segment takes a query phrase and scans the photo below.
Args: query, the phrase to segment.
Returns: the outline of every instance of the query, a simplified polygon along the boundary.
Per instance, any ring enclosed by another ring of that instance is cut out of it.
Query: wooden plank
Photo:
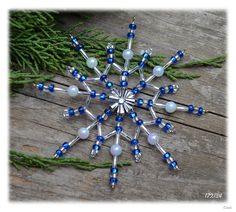
[[[160,154],[152,150],[149,145],[142,143],[142,151],[143,155],[142,162],[138,164],[134,164],[130,167],[122,168],[119,178],[121,182],[115,192],[112,193],[107,184],[108,176],[107,170],[97,170],[92,172],[80,171],[72,169],[60,169],[52,173],[48,173],[41,170],[22,170],[19,172],[13,169],[11,171],[11,200],[49,200],[70,199],[85,200],[123,199],[127,200],[138,199],[149,200],[166,199],[170,200],[183,199],[204,199],[205,192],[223,192],[225,197],[225,138],[199,130],[185,128],[182,135],[168,136],[161,134],[163,146],[168,148],[178,160],[182,169],[178,174],[168,171],[167,166],[160,161]],[[11,100],[11,142],[11,148],[31,153],[33,148],[38,155],[50,156],[60,143],[76,134],[77,127],[73,121],[63,121],[59,114],[63,107],[58,105],[21,95],[19,95]],[[68,155],[72,157],[78,156],[84,159],[90,160],[87,155],[97,132],[92,131],[91,139],[86,142],[82,142],[74,147]],[[96,161],[106,161],[111,158],[108,152],[108,147],[112,142],[108,141],[104,146],[100,155],[96,159]],[[130,160],[129,147],[128,142],[122,142],[124,150],[120,160]],[[84,119],[80,119],[79,126],[87,124],[88,120]],[[112,129],[110,125],[105,125],[108,131]],[[145,138],[141,135],[140,140],[145,141]],[[128,130],[127,124],[123,127]],[[45,117],[51,117],[46,120]],[[214,184],[218,185],[217,189]]]
[[[15,201],[38,200],[156,200],[210,200],[205,198],[205,192],[222,193],[222,198],[216,201],[223,201],[227,198],[226,189],[226,121],[225,117],[226,107],[226,82],[225,78],[226,67],[221,69],[209,68],[194,69],[194,73],[201,73],[202,77],[194,81],[178,80],[180,87],[178,94],[165,96],[159,100],[163,102],[173,100],[182,105],[191,103],[204,106],[211,112],[200,118],[178,112],[170,116],[158,111],[165,118],[172,121],[177,130],[176,134],[167,135],[154,126],[148,127],[150,131],[160,132],[160,142],[166,150],[171,152],[174,158],[178,160],[181,171],[172,173],[161,160],[161,155],[146,142],[146,136],[142,133],[140,137],[142,154],[142,161],[137,164],[133,162],[131,167],[123,167],[119,174],[120,183],[114,191],[109,188],[108,183],[109,170],[101,169],[89,172],[67,168],[61,168],[52,173],[36,169],[18,171],[11,167],[10,172],[10,199]],[[170,55],[178,49],[186,48],[188,53],[183,62],[198,58],[205,59],[225,52],[226,16],[225,11],[150,11],[134,12],[130,11],[108,12],[102,12],[87,13],[92,17],[84,23],[84,28],[95,27],[102,30],[111,35],[121,37],[127,34],[127,24],[132,16],[136,15],[138,26],[135,53],[151,46],[155,52]],[[29,86],[21,90],[17,96],[11,99],[11,119],[10,148],[29,153],[33,153],[45,156],[51,156],[61,143],[76,136],[79,127],[88,125],[92,122],[86,117],[67,119],[62,118],[62,110],[69,106],[77,107],[83,104],[84,98],[72,99],[63,95],[52,95],[39,92]],[[89,159],[88,155],[97,133],[94,128],[88,140],[75,145],[67,155],[71,157],[78,157],[95,162],[103,162],[111,159],[109,148],[114,139],[107,140],[96,160]],[[61,13],[61,25],[68,27],[77,21],[81,12]],[[64,87],[76,83],[73,79],[56,75],[54,79],[55,84]],[[122,141],[123,152],[119,160],[132,160],[130,153],[130,146],[128,142]],[[96,114],[102,113],[107,104],[95,101],[91,106],[91,110]],[[103,126],[104,134],[114,129],[114,118],[112,117]],[[133,131],[132,122],[128,119],[124,124],[124,130],[132,137]],[[164,78],[154,81],[157,86],[171,84],[171,80]],[[139,112],[144,120],[151,118],[145,108],[140,108]],[[154,95],[152,91],[145,90],[140,96],[147,99]],[[129,86],[133,87],[138,81],[138,77],[132,77],[129,82]],[[101,91],[100,86],[92,84],[96,90]],[[112,81],[118,76],[111,76]]]

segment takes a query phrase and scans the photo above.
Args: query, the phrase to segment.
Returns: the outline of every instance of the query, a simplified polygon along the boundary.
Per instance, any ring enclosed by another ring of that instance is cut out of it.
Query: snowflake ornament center
[[[64,142],[54,154],[54,158],[62,157],[71,147],[81,140],[86,140],[89,136],[92,129],[97,127],[97,135],[96,140],[92,146],[90,156],[95,157],[100,151],[104,143],[111,137],[115,137],[114,143],[109,150],[113,158],[112,166],[110,170],[110,174],[109,183],[113,189],[118,182],[118,169],[117,164],[118,158],[122,152],[121,142],[121,138],[128,141],[130,145],[131,152],[136,162],[139,162],[141,158],[141,150],[139,144],[140,142],[138,138],[141,131],[146,134],[148,144],[157,148],[162,155],[162,160],[167,163],[170,170],[178,170],[177,161],[173,159],[171,154],[165,150],[161,145],[160,137],[156,132],[152,132],[148,130],[147,126],[154,125],[161,129],[166,133],[171,133],[175,131],[174,126],[170,123],[165,121],[157,115],[155,110],[164,109],[168,115],[177,111],[182,111],[199,116],[203,115],[206,111],[201,107],[196,107],[191,104],[187,106],[178,106],[172,101],[165,103],[158,103],[158,98],[163,95],[176,93],[178,90],[178,85],[171,85],[158,87],[150,82],[155,78],[160,78],[168,67],[176,63],[184,57],[184,51],[180,50],[163,66],[158,65],[154,67],[150,76],[145,79],[143,71],[147,62],[151,56],[153,50],[149,49],[143,51],[140,61],[135,67],[129,68],[130,62],[134,54],[132,50],[132,42],[135,36],[135,31],[137,27],[135,23],[135,17],[129,25],[129,31],[127,35],[128,39],[127,49],[123,50],[124,65],[121,66],[115,62],[114,55],[115,51],[115,47],[109,43],[106,48],[107,54],[107,64],[104,71],[100,71],[97,67],[98,63],[96,58],[87,56],[83,46],[76,37],[71,35],[71,42],[74,47],[83,57],[86,61],[87,66],[94,71],[97,77],[88,77],[80,73],[78,69],[68,66],[67,70],[72,78],[79,82],[83,86],[85,91],[80,90],[76,85],[69,86],[68,89],[57,88],[52,84],[46,85],[39,83],[35,86],[41,91],[52,92],[61,92],[68,93],[69,96],[74,97],[82,95],[87,97],[85,104],[76,108],[68,108],[64,110],[64,116],[67,118],[83,115],[87,115],[93,122],[87,127],[81,127],[78,131],[78,135],[70,141]],[[89,107],[91,99],[98,99],[101,101],[107,101],[109,105],[102,114],[96,116],[90,111]],[[115,113],[115,128],[107,134],[102,133],[102,126],[104,122]],[[143,120],[137,115],[135,106],[148,108],[152,118],[151,120]],[[131,119],[135,127],[134,135],[129,135],[122,126],[123,121],[126,116]],[[90,81],[99,81],[109,91],[105,93],[99,93],[86,83]],[[108,78],[108,74],[112,67],[120,74],[119,86],[115,87],[113,83]],[[139,71],[140,80],[133,89],[128,88],[128,78],[132,73]],[[148,99],[137,98],[137,95],[144,89],[150,89],[154,90],[155,94],[152,98]]]

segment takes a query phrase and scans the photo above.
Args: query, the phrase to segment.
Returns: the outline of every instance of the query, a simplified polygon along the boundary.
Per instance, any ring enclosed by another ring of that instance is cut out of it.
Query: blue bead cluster
[[[170,60],[172,64],[176,64],[178,61],[184,57],[184,51],[180,50],[178,51],[177,52],[174,56],[173,55],[170,59]]]
[[[135,36],[136,35],[132,32],[129,32],[127,35],[128,39],[133,39]]]
[[[54,84],[50,84],[48,87],[49,92],[54,92],[54,86],[55,88]]]
[[[67,111],[68,115],[71,117],[75,115],[75,112],[73,108],[68,108]]]
[[[146,86],[146,82],[143,80],[139,82],[140,86],[143,88],[147,87]]]
[[[79,78],[79,81],[82,82],[86,80],[87,78],[87,76],[83,75],[82,74]]]
[[[113,87],[113,83],[109,81],[109,82],[106,83],[106,88],[109,89],[112,87]]]
[[[130,112],[129,116],[132,120],[133,119],[137,116],[137,113],[133,111],[131,112]]]
[[[107,95],[106,93],[105,93],[101,93],[100,96],[100,100],[104,101],[105,99],[106,101]]]
[[[200,116],[204,114],[204,110],[203,107],[199,107],[197,110],[197,111],[196,115]],[[188,111],[189,113],[193,113],[195,109],[193,105],[188,105]]]
[[[118,168],[114,167],[111,167],[110,172],[112,174],[118,174],[119,171]]]
[[[78,110],[81,115],[85,113],[85,107],[82,107],[82,106],[78,108]]]
[[[71,41],[72,45],[74,46],[76,51],[81,51],[79,50],[84,49],[84,45],[83,45],[79,43],[77,38],[76,37],[72,37],[70,41]]]
[[[97,141],[101,142],[99,143],[104,143],[105,139],[103,136],[99,135],[98,135],[96,139],[97,139]]]
[[[115,126],[115,129],[117,133],[121,133],[123,130],[124,129],[120,126]]]
[[[166,123],[164,127],[162,128],[165,133],[168,133],[169,131],[172,127],[173,126],[169,123]]]
[[[136,125],[139,126],[143,125],[143,121],[144,120],[140,119],[136,121]]]
[[[129,72],[127,71],[122,71],[121,75],[124,76],[129,76]]]
[[[94,90],[93,89],[90,93],[90,97],[92,98],[96,98],[96,91]]]
[[[163,154],[162,158],[164,161],[168,160],[171,156],[172,155],[168,152],[167,152]]]
[[[64,142],[62,145],[65,150],[67,150],[71,147],[70,146],[68,142]]]
[[[132,139],[130,142],[131,145],[138,145],[139,143],[138,139]]]
[[[79,73],[80,72],[76,69],[72,71],[71,74],[73,77],[77,77],[77,76]]]
[[[117,117],[116,115],[116,121],[119,122],[123,122],[124,119],[123,116],[118,115]]]
[[[120,83],[120,87],[127,87],[128,86],[128,82],[124,80],[121,80]]]
[[[138,94],[140,91],[137,87],[133,87],[135,88],[132,88],[131,92],[134,94]]]
[[[113,55],[115,51],[115,49],[113,48],[108,48],[107,51],[108,56],[107,61],[108,64],[110,64],[114,63],[114,60]]]
[[[43,82],[39,82],[41,83],[38,83],[36,87],[39,89],[37,90],[43,91],[44,87],[44,83]]]
[[[107,75],[104,74],[100,76],[100,81],[104,82],[107,78]]]
[[[177,167],[177,161],[173,160],[175,161],[171,161],[168,166],[169,166],[169,169],[172,170],[176,169]]]
[[[153,104],[153,100],[149,99],[147,103],[147,107],[149,108],[153,106],[154,102]]]
[[[97,144],[93,144],[92,149],[96,151],[99,151],[101,147],[101,146]]]
[[[112,110],[110,108],[106,108],[104,111],[104,112],[107,116],[111,116],[112,114]]]
[[[104,120],[103,116],[99,115],[97,116],[97,120],[99,123],[103,123],[104,121]]]
[[[137,106],[141,107],[144,103],[144,100],[142,98],[138,98],[137,101]]]
[[[162,118],[161,117],[157,117],[155,121],[155,124],[159,126],[162,122]]]

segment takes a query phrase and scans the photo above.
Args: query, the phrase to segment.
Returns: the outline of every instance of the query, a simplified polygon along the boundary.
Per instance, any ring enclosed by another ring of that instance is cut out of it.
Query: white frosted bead
[[[68,87],[67,91],[69,96],[74,97],[78,95],[78,91],[79,91],[78,87],[74,85],[72,85]]]
[[[148,143],[152,145],[154,145],[158,143],[159,142],[159,138],[158,134],[154,133],[150,133],[148,136]]]
[[[87,139],[89,136],[89,130],[87,128],[83,127],[79,129],[78,134],[81,139]]]
[[[113,145],[112,145],[110,149],[110,153],[114,156],[119,156],[122,152],[122,148],[119,144],[115,144]]]
[[[93,57],[89,57],[86,62],[86,63],[89,68],[95,68],[98,64],[97,59]]]
[[[129,49],[125,49],[123,52],[123,54],[122,54],[124,59],[127,60],[133,59],[132,58],[134,54],[133,51]]]
[[[171,113],[175,112],[177,108],[176,104],[173,102],[167,102],[165,106],[165,108],[166,112]]]
[[[164,74],[164,70],[162,66],[155,66],[153,69],[153,75],[158,76],[156,77],[160,77]]]

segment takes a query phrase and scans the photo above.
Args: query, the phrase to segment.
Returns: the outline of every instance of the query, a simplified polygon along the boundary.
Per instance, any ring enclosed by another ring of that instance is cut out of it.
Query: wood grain
[[[11,167],[10,172],[10,199],[14,201],[22,201],[37,200],[54,201],[73,200],[80,201],[85,200],[102,201],[119,200],[172,201],[176,200],[223,201],[227,200],[226,181],[226,79],[226,67],[218,69],[212,68],[191,69],[191,71],[201,74],[201,78],[192,81],[184,80],[179,80],[174,84],[179,84],[180,89],[176,94],[163,96],[159,102],[173,100],[180,105],[186,105],[190,103],[197,105],[202,105],[209,110],[208,114],[199,118],[185,113],[177,112],[171,116],[160,110],[156,112],[173,123],[177,131],[176,134],[165,134],[154,126],[148,128],[152,130],[160,132],[162,146],[172,153],[173,157],[177,159],[181,170],[177,172],[171,172],[161,160],[161,154],[148,145],[144,133],[140,137],[141,142],[142,160],[139,164],[132,161],[132,166],[122,168],[119,175],[119,184],[113,192],[108,185],[108,170],[100,169],[90,172],[78,170],[71,168],[61,168],[51,173],[36,169],[22,170],[18,171]],[[178,49],[187,49],[187,55],[183,62],[187,62],[191,59],[204,59],[225,53],[226,45],[225,35],[226,23],[226,15],[224,11],[197,11],[139,11],[93,12],[90,19],[86,21],[83,27],[95,27],[111,35],[122,37],[126,35],[128,23],[131,17],[135,15],[138,23],[136,52],[151,46],[155,52],[170,55]],[[78,117],[71,119],[63,119],[62,114],[63,110],[69,106],[76,107],[83,105],[84,98],[71,98],[61,95],[53,95],[38,92],[29,85],[18,91],[16,96],[10,98],[10,148],[32,154],[38,154],[42,156],[51,156],[57,147],[66,140],[72,139],[77,133],[79,127],[88,125],[91,121],[85,117]],[[110,160],[109,146],[113,143],[113,139],[108,140],[95,160],[88,158],[89,153],[97,132],[93,130],[89,139],[75,145],[67,155],[71,157],[79,157],[94,162],[102,162]],[[62,13],[59,25],[67,27],[78,21],[81,12]],[[65,87],[75,83],[73,79],[56,75],[53,81],[56,86]],[[123,153],[119,160],[133,161],[130,151],[130,144],[126,141],[122,141]],[[91,104],[91,110],[96,114],[101,113],[108,104],[96,101]],[[222,199],[205,199],[205,192],[222,193]],[[103,131],[108,132],[114,128],[114,116],[104,124]],[[137,109],[143,120],[150,120],[150,115],[145,108]],[[134,131],[128,118],[124,125],[124,129],[131,137]],[[171,81],[164,77],[159,80],[154,81],[157,86],[171,84]],[[146,99],[150,98],[154,92],[150,90],[145,90],[139,95]],[[133,76],[129,81],[129,87],[133,87],[137,82],[137,77]],[[101,91],[101,85],[91,84],[96,90]],[[112,81],[118,76],[111,76]]]

